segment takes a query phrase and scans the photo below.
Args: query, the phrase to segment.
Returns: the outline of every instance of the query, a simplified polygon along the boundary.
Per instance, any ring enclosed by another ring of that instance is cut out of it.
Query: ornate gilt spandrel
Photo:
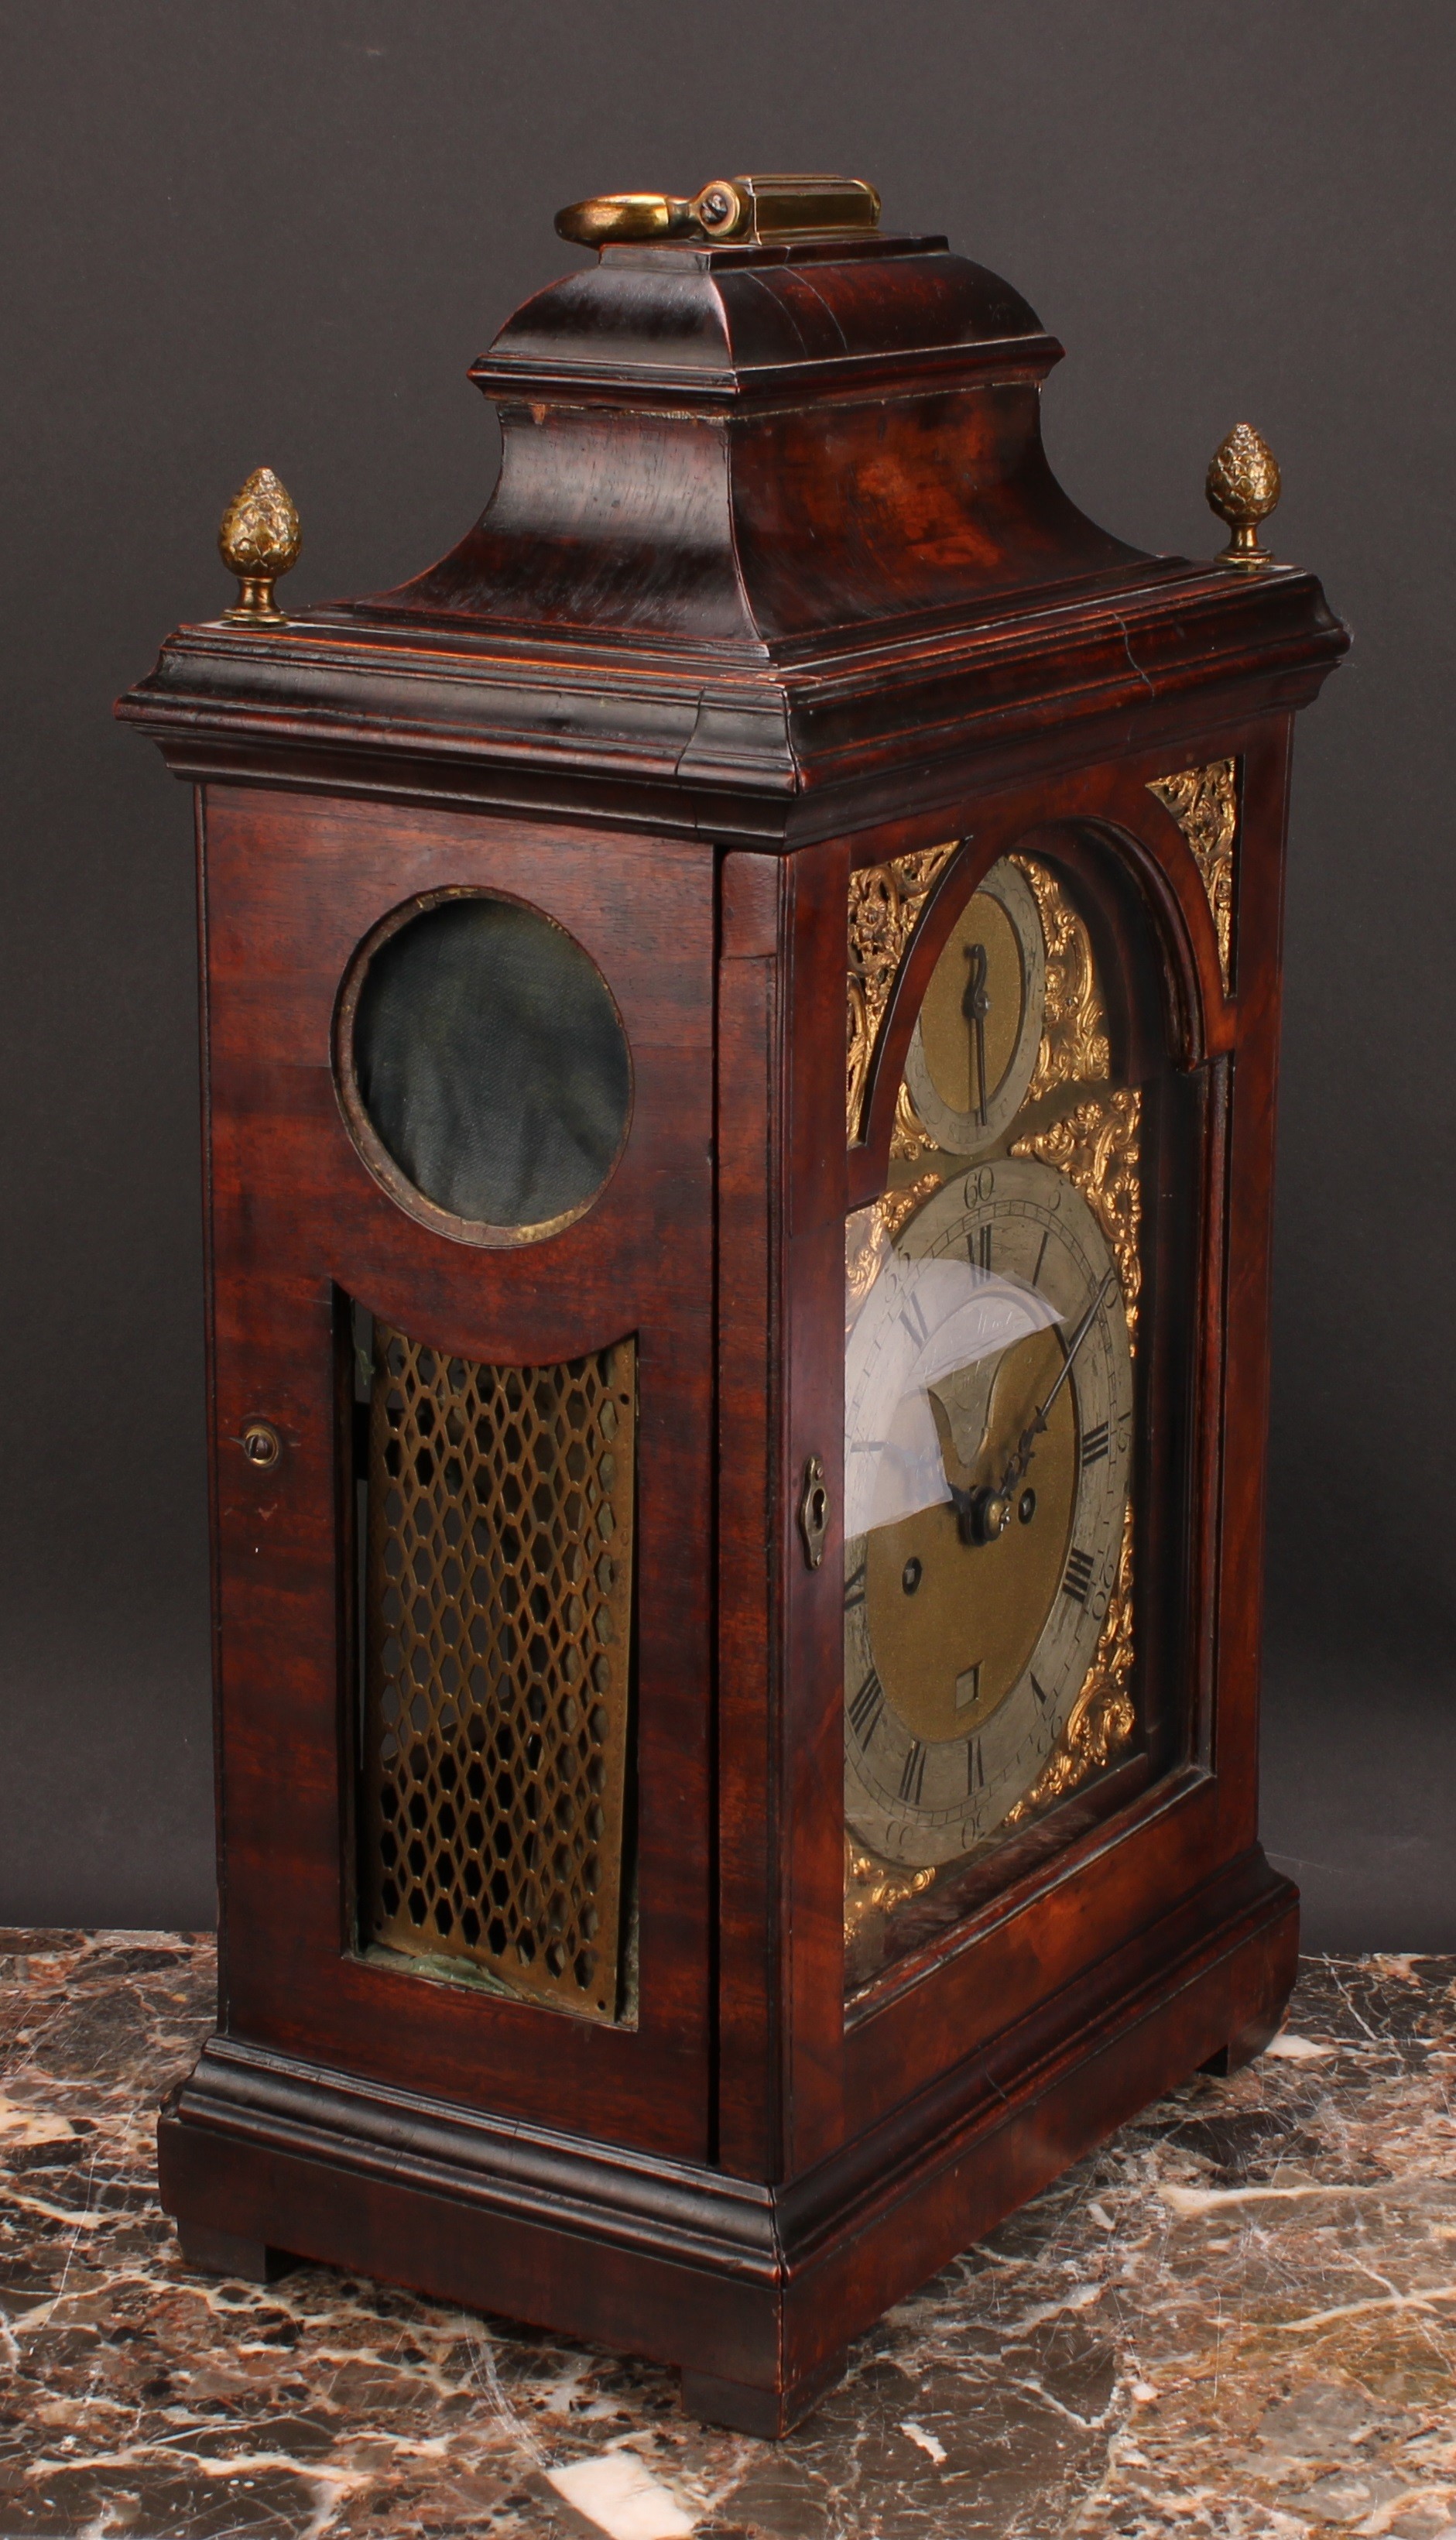
[[[1025,1100],[1031,1105],[1063,1085],[1106,1080],[1111,1068],[1105,1010],[1097,982],[1089,935],[1052,872],[1032,858],[1015,855],[1011,859],[1030,884],[1036,898],[1046,951],[1046,980],[1043,1030],[1034,1074]]]
[[[865,1096],[873,1050],[889,1000],[913,934],[924,913],[934,885],[963,841],[958,839],[854,872],[850,879],[848,901],[847,1018],[847,1138],[852,1145],[863,1135]],[[906,1133],[914,1138],[916,1129],[907,1121]]]
[[[898,1092],[889,1152],[892,1160],[912,1161],[934,1148],[935,1140],[918,1115],[908,1085],[903,1079]]]
[[[939,1172],[929,1172],[909,1184],[886,1193],[875,1205],[875,1213],[883,1227],[886,1238],[891,1242],[927,1198],[942,1185],[943,1175]]]
[[[1237,761],[1228,757],[1151,782],[1147,788],[1169,812],[1186,838],[1199,869],[1214,924],[1221,979],[1225,996],[1231,992],[1234,863],[1238,824]]]
[[[851,1317],[859,1309],[883,1267],[895,1237],[920,1207],[944,1182],[941,1172],[932,1172],[905,1186],[885,1193],[868,1208],[851,1215],[846,1227],[846,1310]]]
[[[1103,1094],[1092,1094],[1049,1127],[1012,1141],[1011,1156],[1036,1158],[1061,1168],[1088,1200],[1112,1250],[1123,1293],[1131,1348],[1136,1352],[1138,1311],[1142,1278],[1140,1251],[1142,1201],[1140,1172],[1142,1095],[1136,1088],[1120,1088]]]
[[[897,1870],[867,1851],[863,1850],[847,1836],[845,1847],[845,1896],[844,1917],[846,1945],[852,1952],[862,1934],[934,1886],[939,1873],[934,1867],[908,1870]]]

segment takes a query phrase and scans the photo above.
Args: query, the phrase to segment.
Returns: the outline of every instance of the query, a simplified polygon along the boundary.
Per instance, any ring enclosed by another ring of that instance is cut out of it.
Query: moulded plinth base
[[[682,2404],[688,2414],[707,2424],[767,2439],[778,2439],[799,2424],[843,2375],[849,2349],[843,2345],[824,2358],[813,2372],[798,2381],[781,2388],[756,2386],[683,2368],[680,2378]]]
[[[772,2437],[801,2419],[839,2375],[849,2340],[1146,2103],[1200,2069],[1234,2069],[1275,2033],[1295,1973],[1297,1894],[1253,1852],[1170,1921],[1168,1954],[1155,1976],[1131,1991],[1115,1954],[1057,2024],[1055,2002],[1038,2012],[1034,2054],[1011,2030],[946,2078],[933,2121],[904,2108],[799,2179],[775,2187],[419,2098],[219,2035],[162,2112],[159,2141],[163,2203],[177,2220],[185,2258],[201,2269],[265,2279],[304,2257],[682,2368],[684,2405],[709,2421]]]
[[[298,2266],[299,2260],[284,2251],[209,2227],[203,2223],[178,2221],[178,2236],[184,2261],[190,2272],[260,2284],[274,2283]]]

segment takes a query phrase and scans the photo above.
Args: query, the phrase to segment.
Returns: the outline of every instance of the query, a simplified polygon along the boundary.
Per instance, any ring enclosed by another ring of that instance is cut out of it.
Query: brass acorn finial
[[[1276,459],[1259,433],[1249,424],[1241,421],[1223,440],[1211,462],[1206,483],[1206,497],[1213,511],[1230,527],[1230,541],[1215,560],[1243,569],[1257,569],[1273,561],[1258,539],[1258,528],[1277,506],[1281,492],[1281,474]]]
[[[274,601],[274,581],[293,567],[302,549],[300,516],[284,485],[269,467],[256,468],[239,489],[224,514],[219,530],[219,550],[226,565],[242,583],[238,604],[222,613],[227,622],[276,626],[288,622]]]

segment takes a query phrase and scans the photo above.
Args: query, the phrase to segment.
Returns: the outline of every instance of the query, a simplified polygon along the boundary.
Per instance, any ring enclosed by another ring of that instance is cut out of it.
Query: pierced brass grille
[[[446,1355],[377,1321],[368,1418],[361,1899],[365,1940],[419,1957],[467,1961],[490,1981],[589,2018],[616,2017],[620,1971],[634,1517],[635,1342],[545,1367],[492,1367]]]

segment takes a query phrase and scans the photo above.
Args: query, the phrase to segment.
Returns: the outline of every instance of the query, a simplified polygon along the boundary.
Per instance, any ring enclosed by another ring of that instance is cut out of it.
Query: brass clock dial
[[[888,1863],[923,1867],[956,1859],[989,1837],[1036,1779],[1086,1678],[1117,1576],[1128,1492],[1134,1394],[1127,1319],[1117,1270],[1093,1211],[1064,1174],[1033,1159],[984,1164],[937,1191],[906,1228],[860,1305],[847,1346],[845,1693],[847,1818],[851,1832]]]
[[[959,916],[936,965],[918,1017],[905,1067],[905,1085],[916,1113],[936,1148],[967,1159],[983,1153],[1000,1139],[1021,1106],[1034,1071],[1043,1024],[1046,952],[1035,897],[1023,875],[1004,858],[992,868]]]

